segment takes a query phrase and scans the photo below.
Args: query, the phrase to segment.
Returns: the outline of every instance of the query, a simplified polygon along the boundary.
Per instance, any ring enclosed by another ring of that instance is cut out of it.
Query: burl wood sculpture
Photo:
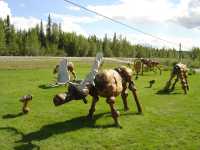
[[[76,74],[74,70],[74,64],[72,62],[68,62],[67,64],[67,68],[66,69],[72,74],[73,78],[73,80],[76,80]],[[53,75],[54,74],[58,73],[59,64],[58,66],[57,64],[53,71]]]
[[[164,91],[166,91],[170,92],[174,90],[176,84],[179,80],[180,79],[182,87],[182,90],[183,88],[185,94],[187,94],[187,91],[189,91],[189,87],[187,79],[187,73],[188,69],[186,65],[181,63],[177,63],[179,64],[175,64],[171,73],[169,81],[166,83],[166,87],[165,85]],[[174,77],[176,77],[176,78],[173,84],[172,83],[172,87],[171,84]],[[171,85],[171,88],[170,87]]]
[[[30,95],[26,95],[20,98],[20,102],[24,103],[23,104],[22,110],[24,114],[25,113],[26,114],[27,113],[31,110],[30,109],[28,106],[29,102],[32,100],[32,96]]]
[[[76,83],[70,83],[68,87],[68,92],[65,94],[58,94],[54,97],[53,101],[56,106],[66,103],[72,100],[81,100],[81,99],[86,103],[87,103],[86,96],[91,95],[93,98],[90,110],[89,111],[88,118],[91,119],[93,118],[93,114],[95,111],[95,106],[98,100],[99,100],[99,96],[105,97],[106,98],[106,102],[109,104],[111,111],[112,116],[115,122],[115,125],[121,127],[119,121],[118,122],[119,113],[114,106],[116,97],[121,94],[123,101],[125,111],[129,110],[127,103],[127,98],[128,94],[126,90],[129,88],[133,95],[134,96],[138,111],[138,113],[142,113],[142,108],[139,102],[138,97],[136,91],[135,85],[131,78],[132,76],[132,70],[124,66],[119,67],[114,69],[104,70],[98,72],[98,69],[101,63],[102,58],[98,59],[98,55],[92,70],[85,80],[83,80],[80,84]]]
[[[142,63],[140,59],[136,59],[135,61],[134,59],[133,67],[135,68],[133,68],[136,74],[135,80],[136,79],[138,79],[138,76],[142,69]]]
[[[148,69],[153,70],[154,72],[154,68],[157,68],[160,72],[160,76],[162,73],[160,66],[159,67],[160,63],[157,61],[149,59],[141,58],[142,66],[142,74],[143,76],[144,65],[146,65]]]

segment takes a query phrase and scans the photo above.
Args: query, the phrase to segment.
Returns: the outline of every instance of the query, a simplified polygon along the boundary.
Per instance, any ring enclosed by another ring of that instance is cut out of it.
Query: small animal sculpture
[[[64,94],[57,94],[53,99],[55,106],[57,106],[68,102],[72,100],[80,100],[82,99],[86,104],[87,102],[86,97],[90,94],[93,98],[90,110],[89,109],[88,119],[92,119],[95,111],[95,107],[97,102],[98,101],[100,96],[106,98],[106,102],[109,104],[111,111],[112,116],[114,120],[116,126],[121,127],[119,121],[118,122],[119,113],[114,106],[117,95],[121,95],[123,102],[125,111],[129,110],[127,103],[127,97],[128,95],[127,88],[131,91],[134,97],[137,106],[138,112],[138,113],[142,113],[142,108],[139,102],[134,82],[132,80],[132,71],[130,68],[123,66],[113,69],[103,70],[99,72],[98,73],[98,69],[101,63],[101,59],[99,62],[95,60],[96,67],[93,67],[92,71],[91,72],[80,84],[74,83],[69,83],[68,90],[68,92]]]
[[[187,91],[189,91],[189,85],[187,79],[187,73],[188,69],[186,65],[181,63],[176,63],[178,64],[175,64],[172,70],[169,81],[167,82],[165,88],[164,86],[164,91],[166,91],[170,92],[174,90],[175,88],[176,83],[180,80],[178,79],[180,79],[182,87],[183,91],[184,89],[184,94],[187,94]],[[173,84],[172,83],[172,87],[170,88],[172,81],[175,76],[176,78]]]
[[[74,70],[74,64],[72,62],[68,62],[67,65],[67,69],[66,67],[67,71],[68,71],[72,74],[73,78],[73,80],[76,80],[76,74]],[[54,74],[58,73],[59,68],[59,64],[58,66],[57,64],[53,71],[53,75]],[[66,61],[67,61],[67,60],[66,59]]]
[[[149,83],[149,87],[150,89],[155,82],[155,80],[150,80]]]
[[[28,113],[30,111],[30,107],[29,109],[28,105],[32,99],[32,95],[28,94],[29,95],[25,95],[20,98],[20,102],[24,103],[23,104],[22,110],[24,114]]]

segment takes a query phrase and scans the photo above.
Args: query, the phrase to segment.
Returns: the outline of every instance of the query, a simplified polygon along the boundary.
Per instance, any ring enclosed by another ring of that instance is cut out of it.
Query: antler
[[[101,53],[97,53],[96,56],[95,61],[90,72],[86,77],[80,84],[80,88],[83,89],[87,86],[86,85],[90,84],[94,84],[93,81],[94,83],[94,79],[99,70],[100,66],[102,65],[103,59],[103,54]]]
[[[70,76],[67,69],[66,69],[68,64],[68,60],[66,59],[62,59],[59,66],[58,70],[57,83],[60,84],[65,84],[70,80]]]

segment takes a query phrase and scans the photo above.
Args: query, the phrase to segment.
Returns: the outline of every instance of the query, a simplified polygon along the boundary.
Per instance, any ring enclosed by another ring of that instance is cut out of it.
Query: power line
[[[148,36],[152,37],[161,41],[163,41],[174,45],[179,46],[179,43],[173,42],[162,38],[149,33],[145,32],[140,29],[134,27],[122,22],[109,17],[102,14],[93,10],[87,8],[79,4],[68,0],[64,0],[64,1],[73,5],[80,8],[92,13],[107,19],[111,21],[126,27],[130,29],[138,32]]]

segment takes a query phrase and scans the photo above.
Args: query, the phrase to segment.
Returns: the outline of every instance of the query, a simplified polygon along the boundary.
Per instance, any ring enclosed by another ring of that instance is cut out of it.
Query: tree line
[[[0,55],[3,56],[79,56],[77,57],[86,56],[94,56],[98,51],[102,51],[106,57],[145,57],[152,58],[150,57],[169,58],[177,58],[181,55],[182,58],[190,58],[194,60],[200,60],[200,48],[194,48],[188,52],[183,52],[180,54],[176,49],[162,48],[155,48],[141,45],[137,44],[137,45],[132,44],[124,37],[115,33],[112,38],[108,38],[106,33],[103,39],[99,38],[95,35],[92,35],[88,37],[82,36],[84,35],[79,35],[74,32],[64,32],[61,27],[61,24],[58,24],[52,21],[50,14],[46,25],[46,30],[44,27],[42,19],[39,25],[38,23],[35,27],[28,29],[28,31],[24,30],[16,30],[15,26],[10,23],[10,17],[8,16],[4,20],[0,18]]]

